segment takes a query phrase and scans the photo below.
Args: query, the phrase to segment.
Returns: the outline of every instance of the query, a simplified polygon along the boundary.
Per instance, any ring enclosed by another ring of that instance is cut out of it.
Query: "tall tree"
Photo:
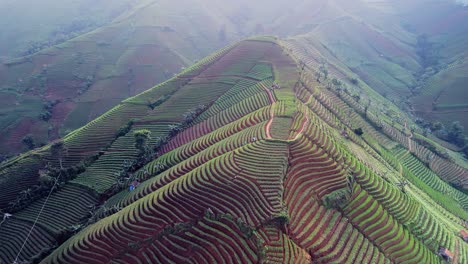
[[[459,146],[464,146],[464,128],[460,123],[459,121],[456,121],[452,123],[448,132],[448,137],[449,141]]]
[[[143,130],[138,130],[134,131],[135,144],[135,148],[139,150],[140,154],[141,155],[145,153],[148,146],[148,142],[151,138],[151,131],[150,131],[146,129],[141,129]]]
[[[53,158],[59,161],[60,169],[63,169],[63,158],[66,154],[67,153],[67,149],[65,144],[63,140],[59,140],[51,145],[50,150],[52,157]]]

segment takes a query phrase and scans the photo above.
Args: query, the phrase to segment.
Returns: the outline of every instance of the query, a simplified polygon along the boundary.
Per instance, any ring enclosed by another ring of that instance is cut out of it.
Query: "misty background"
[[[165,1],[143,0],[115,0],[111,2],[104,0],[45,0],[41,1],[21,0],[0,0],[0,27],[3,31],[0,35],[0,58],[6,59],[20,56],[29,55],[49,46],[61,43],[102,26],[107,25],[121,16],[125,16],[135,8],[139,6],[159,5],[166,6]],[[324,1],[283,0],[267,1],[263,0],[251,1],[203,0],[205,1],[180,1],[180,12],[184,13],[184,7],[202,6],[216,12],[221,16],[227,16],[230,22],[238,26],[237,33],[243,36],[247,36],[258,33],[259,28],[241,28],[249,21],[261,22],[263,27],[275,26],[275,22],[287,19],[297,19],[306,20],[314,15],[314,8],[320,5]],[[411,5],[417,6],[437,2],[454,3],[454,0],[427,0],[399,1],[385,1],[364,0],[355,2],[358,8],[362,8],[360,2],[370,4],[382,11],[382,7],[391,7],[392,12],[400,12]],[[270,32],[275,35],[290,36],[298,33],[292,28],[278,32]],[[468,0],[456,0],[456,2],[466,5]],[[417,16],[421,15],[416,9],[413,15]],[[357,8],[353,6],[349,7],[351,12]],[[343,1],[334,1],[343,4]]]

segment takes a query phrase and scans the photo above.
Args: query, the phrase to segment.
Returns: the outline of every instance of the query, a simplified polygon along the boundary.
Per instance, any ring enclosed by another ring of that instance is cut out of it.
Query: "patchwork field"
[[[464,127],[468,127],[468,122],[466,118],[466,115],[468,111],[468,96],[466,92],[466,84],[468,80],[466,73],[468,69],[468,64],[466,60],[453,63],[453,64],[428,80],[427,86],[422,90],[421,94],[417,96],[413,99],[415,107],[416,113],[431,121],[441,121],[445,126],[450,127],[451,123],[458,120]]]
[[[186,0],[184,5],[175,5],[170,1],[140,1],[137,5],[134,1],[118,0],[113,8],[128,7],[114,14],[120,16],[88,33],[79,35],[65,42],[41,50],[27,56],[0,62],[0,140],[0,158],[10,157],[29,149],[21,140],[30,134],[36,148],[64,136],[89,122],[111,109],[121,101],[144,91],[155,85],[171,78],[185,68],[214,51],[228,44],[234,38],[234,34],[227,34],[223,40],[218,38],[219,28],[228,21],[216,19],[208,10],[200,8],[197,0]],[[61,2],[54,6],[50,0],[43,4],[62,9],[61,13],[72,12],[78,5],[77,1],[65,8]],[[86,1],[93,10],[102,8],[103,3],[96,4]],[[186,6],[184,18],[173,15],[181,10],[182,6]],[[2,4],[8,6],[27,6],[23,0],[18,3]],[[49,30],[41,27],[37,34],[42,36]],[[262,65],[260,63],[258,70],[252,71],[253,76],[260,73]],[[44,28],[54,21],[44,21]],[[37,15],[36,11],[31,11],[32,15]],[[158,16],[156,22],[153,16]],[[5,27],[0,18],[0,24]]]
[[[466,263],[468,247],[458,236],[466,218],[468,202],[466,192],[449,185],[468,174],[466,169],[441,157],[413,141],[400,126],[382,118],[381,128],[377,128],[376,114],[355,101],[352,96],[317,81],[314,74],[315,60],[307,60],[305,68],[298,67],[301,52],[283,47],[284,43],[272,37],[260,37],[242,41],[212,54],[169,80],[126,100],[82,127],[69,133],[63,141],[34,150],[2,164],[0,168],[0,208],[14,215],[0,224],[0,235],[9,239],[0,240],[0,260],[4,262],[39,261],[44,263],[441,263],[442,259],[436,253],[441,245],[454,253],[457,263]],[[59,179],[49,186],[43,183],[46,176]],[[426,155],[434,155],[433,162],[426,164]],[[364,130],[362,135],[355,134],[356,127]],[[37,186],[47,186],[40,193]]]

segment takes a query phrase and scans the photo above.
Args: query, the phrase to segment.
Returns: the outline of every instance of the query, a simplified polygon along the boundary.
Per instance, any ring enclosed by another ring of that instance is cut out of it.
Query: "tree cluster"
[[[22,143],[30,150],[34,148],[35,148],[35,144],[33,136],[30,134],[27,135],[22,138]]]
[[[52,113],[51,113],[55,105],[56,107],[56,105],[61,102],[58,100],[52,100],[50,101],[46,101],[43,106],[43,110],[45,110],[40,114],[40,118],[44,121],[49,121],[52,116]]]
[[[135,140],[135,145],[134,145],[137,150],[139,150],[139,155],[143,155],[147,150],[148,146],[148,141],[151,140],[151,131],[150,131],[146,129],[141,129],[143,130],[137,130],[133,132],[133,133]]]
[[[77,36],[92,30],[93,29],[100,25],[96,23],[90,19],[84,18],[83,19],[77,20],[72,21],[69,25],[63,26],[53,31],[45,41],[29,42],[26,49],[20,53],[22,56],[26,56],[31,55],[49,47],[62,43]]]
[[[427,122],[420,118],[416,119],[416,123],[424,129],[423,132],[425,137],[426,136],[431,133],[432,133],[439,138],[448,142],[456,145],[460,147],[464,147],[466,145],[465,140],[464,132],[464,128],[459,121],[454,121],[448,128],[440,122]]]

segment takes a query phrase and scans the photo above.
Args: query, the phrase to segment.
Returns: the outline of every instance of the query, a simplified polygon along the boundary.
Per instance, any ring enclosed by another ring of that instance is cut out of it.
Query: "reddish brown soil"
[[[62,102],[58,104],[53,108],[52,113],[52,117],[49,122],[53,124],[54,125],[54,129],[52,131],[50,135],[50,139],[54,139],[59,138],[59,132],[60,126],[64,121],[69,113],[73,110],[76,104],[72,101],[65,101],[67,102]]]
[[[27,134],[32,134],[33,128],[38,122],[39,121],[31,118],[23,118],[18,124],[13,127],[8,129],[5,135],[9,135],[8,136],[4,138],[0,144],[9,149],[22,149],[23,147],[23,143],[21,142],[24,136],[29,135]]]

